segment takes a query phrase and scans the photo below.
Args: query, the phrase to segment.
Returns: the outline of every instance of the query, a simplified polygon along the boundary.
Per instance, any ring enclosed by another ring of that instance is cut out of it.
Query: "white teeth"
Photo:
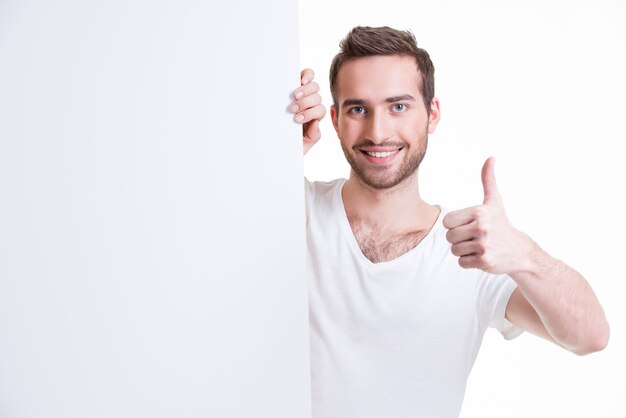
[[[378,158],[382,158],[387,157],[396,153],[398,151],[396,150],[397,151],[383,152],[370,152],[366,151],[367,154],[374,157]]]

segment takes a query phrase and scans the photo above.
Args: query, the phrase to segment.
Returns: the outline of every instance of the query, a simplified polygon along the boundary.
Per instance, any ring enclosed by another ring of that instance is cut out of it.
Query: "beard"
[[[353,171],[360,180],[366,185],[374,189],[379,190],[390,189],[400,184],[405,180],[415,174],[425,155],[427,147],[428,137],[428,132],[414,149],[406,143],[386,143],[377,145],[385,146],[402,147],[401,152],[406,153],[397,170],[386,165],[376,166],[359,157],[361,153],[359,148],[363,146],[374,146],[375,144],[368,140],[358,144],[349,149],[345,148],[342,141],[342,148],[345,156]]]

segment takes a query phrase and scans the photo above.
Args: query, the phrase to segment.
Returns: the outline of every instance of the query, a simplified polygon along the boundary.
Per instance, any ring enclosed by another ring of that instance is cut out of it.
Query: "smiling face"
[[[331,106],[331,117],[345,155],[356,177],[364,184],[375,189],[388,189],[402,183],[416,173],[426,151],[428,134],[434,132],[439,119],[439,105],[437,99],[433,99],[430,109],[426,109],[423,101],[420,84],[420,79],[415,58],[408,56],[390,55],[392,56],[371,56],[353,59],[343,64],[338,74],[337,85],[337,108]]]

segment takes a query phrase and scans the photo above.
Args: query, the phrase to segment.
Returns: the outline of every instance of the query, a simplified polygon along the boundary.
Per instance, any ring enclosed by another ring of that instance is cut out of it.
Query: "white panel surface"
[[[308,329],[304,270],[301,135],[286,110],[290,92],[298,84],[297,3],[287,0],[270,2],[142,1],[1,1],[0,6],[0,418],[196,417],[306,417],[309,413]]]

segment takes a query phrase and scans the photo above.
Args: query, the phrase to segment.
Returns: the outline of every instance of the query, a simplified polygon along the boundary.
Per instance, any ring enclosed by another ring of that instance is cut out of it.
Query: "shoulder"
[[[322,221],[327,220],[331,215],[337,211],[340,204],[340,195],[345,179],[336,179],[328,182],[320,181],[309,181],[305,176],[304,180],[305,198],[305,204],[306,222],[308,226],[312,219]]]
[[[304,180],[306,203],[307,201],[307,206],[323,201],[327,202],[331,202],[336,194],[340,192],[346,180],[344,179],[337,179],[330,181],[309,181],[305,176]]]
[[[338,188],[342,187],[346,180],[342,178],[336,179],[329,181],[310,181],[305,176],[304,181],[305,189],[308,193],[315,194],[320,194],[327,193]]]

